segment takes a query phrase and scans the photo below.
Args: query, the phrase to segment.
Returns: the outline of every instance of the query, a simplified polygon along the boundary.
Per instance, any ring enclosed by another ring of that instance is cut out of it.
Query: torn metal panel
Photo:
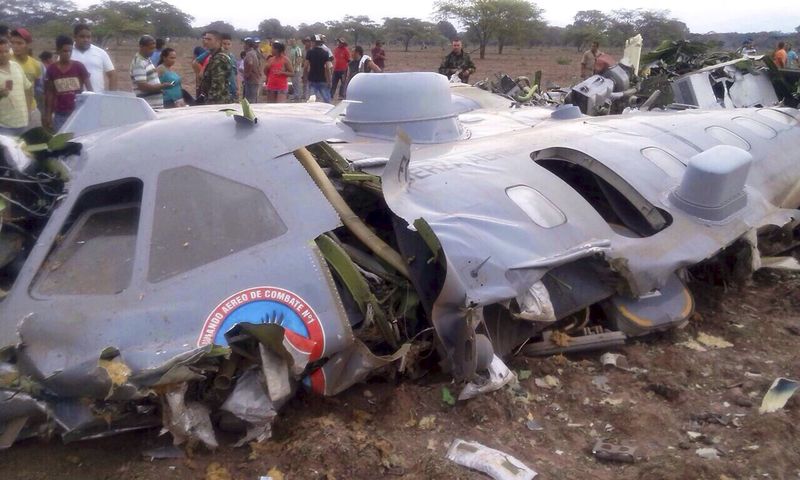
[[[246,370],[239,378],[233,391],[220,408],[231,413],[248,424],[247,434],[237,442],[236,447],[251,441],[263,441],[271,437],[271,424],[277,413],[266,387],[263,374],[257,368]]]

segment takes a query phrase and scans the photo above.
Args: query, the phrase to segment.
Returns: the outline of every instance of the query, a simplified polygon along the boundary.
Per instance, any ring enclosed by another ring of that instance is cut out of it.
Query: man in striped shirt
[[[155,50],[156,44],[155,39],[149,35],[143,35],[139,40],[139,50],[132,60],[130,67],[130,73],[135,95],[145,99],[152,108],[163,108],[163,100],[162,91],[172,85],[161,83],[155,66],[151,62],[150,58]]]

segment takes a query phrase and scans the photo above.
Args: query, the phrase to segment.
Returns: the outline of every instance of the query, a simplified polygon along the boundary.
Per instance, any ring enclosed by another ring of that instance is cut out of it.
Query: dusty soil
[[[151,460],[142,458],[142,451],[170,442],[155,430],[65,445],[58,441],[28,440],[0,454],[4,479],[83,478],[87,479],[202,478],[256,479],[270,471],[283,473],[285,479],[448,478],[486,478],[447,461],[443,456],[454,437],[476,441],[514,455],[547,479],[700,479],[797,478],[800,473],[800,396],[793,397],[783,411],[759,416],[757,408],[774,378],[799,376],[800,314],[800,275],[759,272],[749,284],[727,287],[698,283],[690,285],[697,300],[697,311],[687,328],[631,342],[617,351],[625,356],[630,371],[600,365],[601,351],[585,355],[511,359],[510,365],[521,377],[519,384],[451,407],[442,400],[442,389],[458,392],[445,376],[433,373],[417,381],[376,379],[331,399],[301,394],[287,405],[274,427],[274,438],[264,444],[236,449],[225,445],[215,452],[196,450],[184,459]],[[636,464],[605,462],[592,456],[591,447],[599,437],[638,447]],[[678,344],[703,333],[723,338],[735,346],[699,352]],[[553,375],[561,386],[547,389],[536,386],[535,378]],[[697,448],[717,447],[721,458],[710,460],[696,455]],[[597,376],[607,377],[607,392],[592,383]],[[525,424],[532,418],[543,428],[533,432]],[[703,435],[691,439],[689,431]]]

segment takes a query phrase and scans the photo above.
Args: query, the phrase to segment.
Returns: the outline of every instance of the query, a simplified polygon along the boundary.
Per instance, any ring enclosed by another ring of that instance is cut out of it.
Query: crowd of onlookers
[[[382,72],[386,63],[386,54],[380,41],[376,41],[368,56],[359,44],[351,49],[343,38],[337,39],[334,49],[328,47],[324,34],[281,42],[248,37],[242,40],[243,49],[238,56],[234,54],[234,41],[229,34],[211,30],[202,34],[202,45],[193,49],[191,65],[196,87],[194,92],[187,91],[178,63],[182,55],[162,39],[143,34],[138,41],[138,49],[129,67],[133,93],[155,108],[170,108],[191,105],[232,103],[244,98],[253,103],[264,101],[271,103],[308,100],[312,94],[320,101],[331,103],[337,98],[344,99],[349,81],[360,72]],[[28,29],[0,26],[0,134],[17,135],[38,125],[57,132],[75,108],[77,95],[83,91],[101,92],[117,90],[115,67],[106,51],[92,43],[92,33],[90,25],[80,24],[74,27],[72,36],[60,35],[55,39],[55,52],[44,51],[35,59],[31,46],[33,39]]]

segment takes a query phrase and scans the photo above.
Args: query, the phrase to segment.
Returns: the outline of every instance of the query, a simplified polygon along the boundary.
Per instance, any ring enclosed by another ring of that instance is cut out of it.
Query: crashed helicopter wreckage
[[[114,115],[103,115],[109,96],[88,94],[66,128],[76,133],[70,154],[57,157],[71,177],[0,307],[0,419],[3,447],[20,438],[54,431],[67,441],[162,425],[178,443],[191,440],[215,448],[214,424],[243,432],[241,442],[267,439],[276,413],[299,388],[332,396],[382,370],[414,372],[421,349],[436,348],[442,367],[465,385],[461,399],[496,389],[514,378],[501,359],[516,353],[537,354],[605,346],[686,323],[695,303],[684,283],[686,269],[742,246],[747,270],[758,267],[758,242],[793,231],[800,213],[800,177],[793,154],[800,146],[799,112],[785,107],[571,118],[543,108],[510,108],[504,99],[470,86],[451,87],[436,73],[358,75],[351,83],[345,114],[321,104],[255,106],[233,121],[209,106],[177,109],[115,123]],[[20,151],[4,142],[4,161]]]

